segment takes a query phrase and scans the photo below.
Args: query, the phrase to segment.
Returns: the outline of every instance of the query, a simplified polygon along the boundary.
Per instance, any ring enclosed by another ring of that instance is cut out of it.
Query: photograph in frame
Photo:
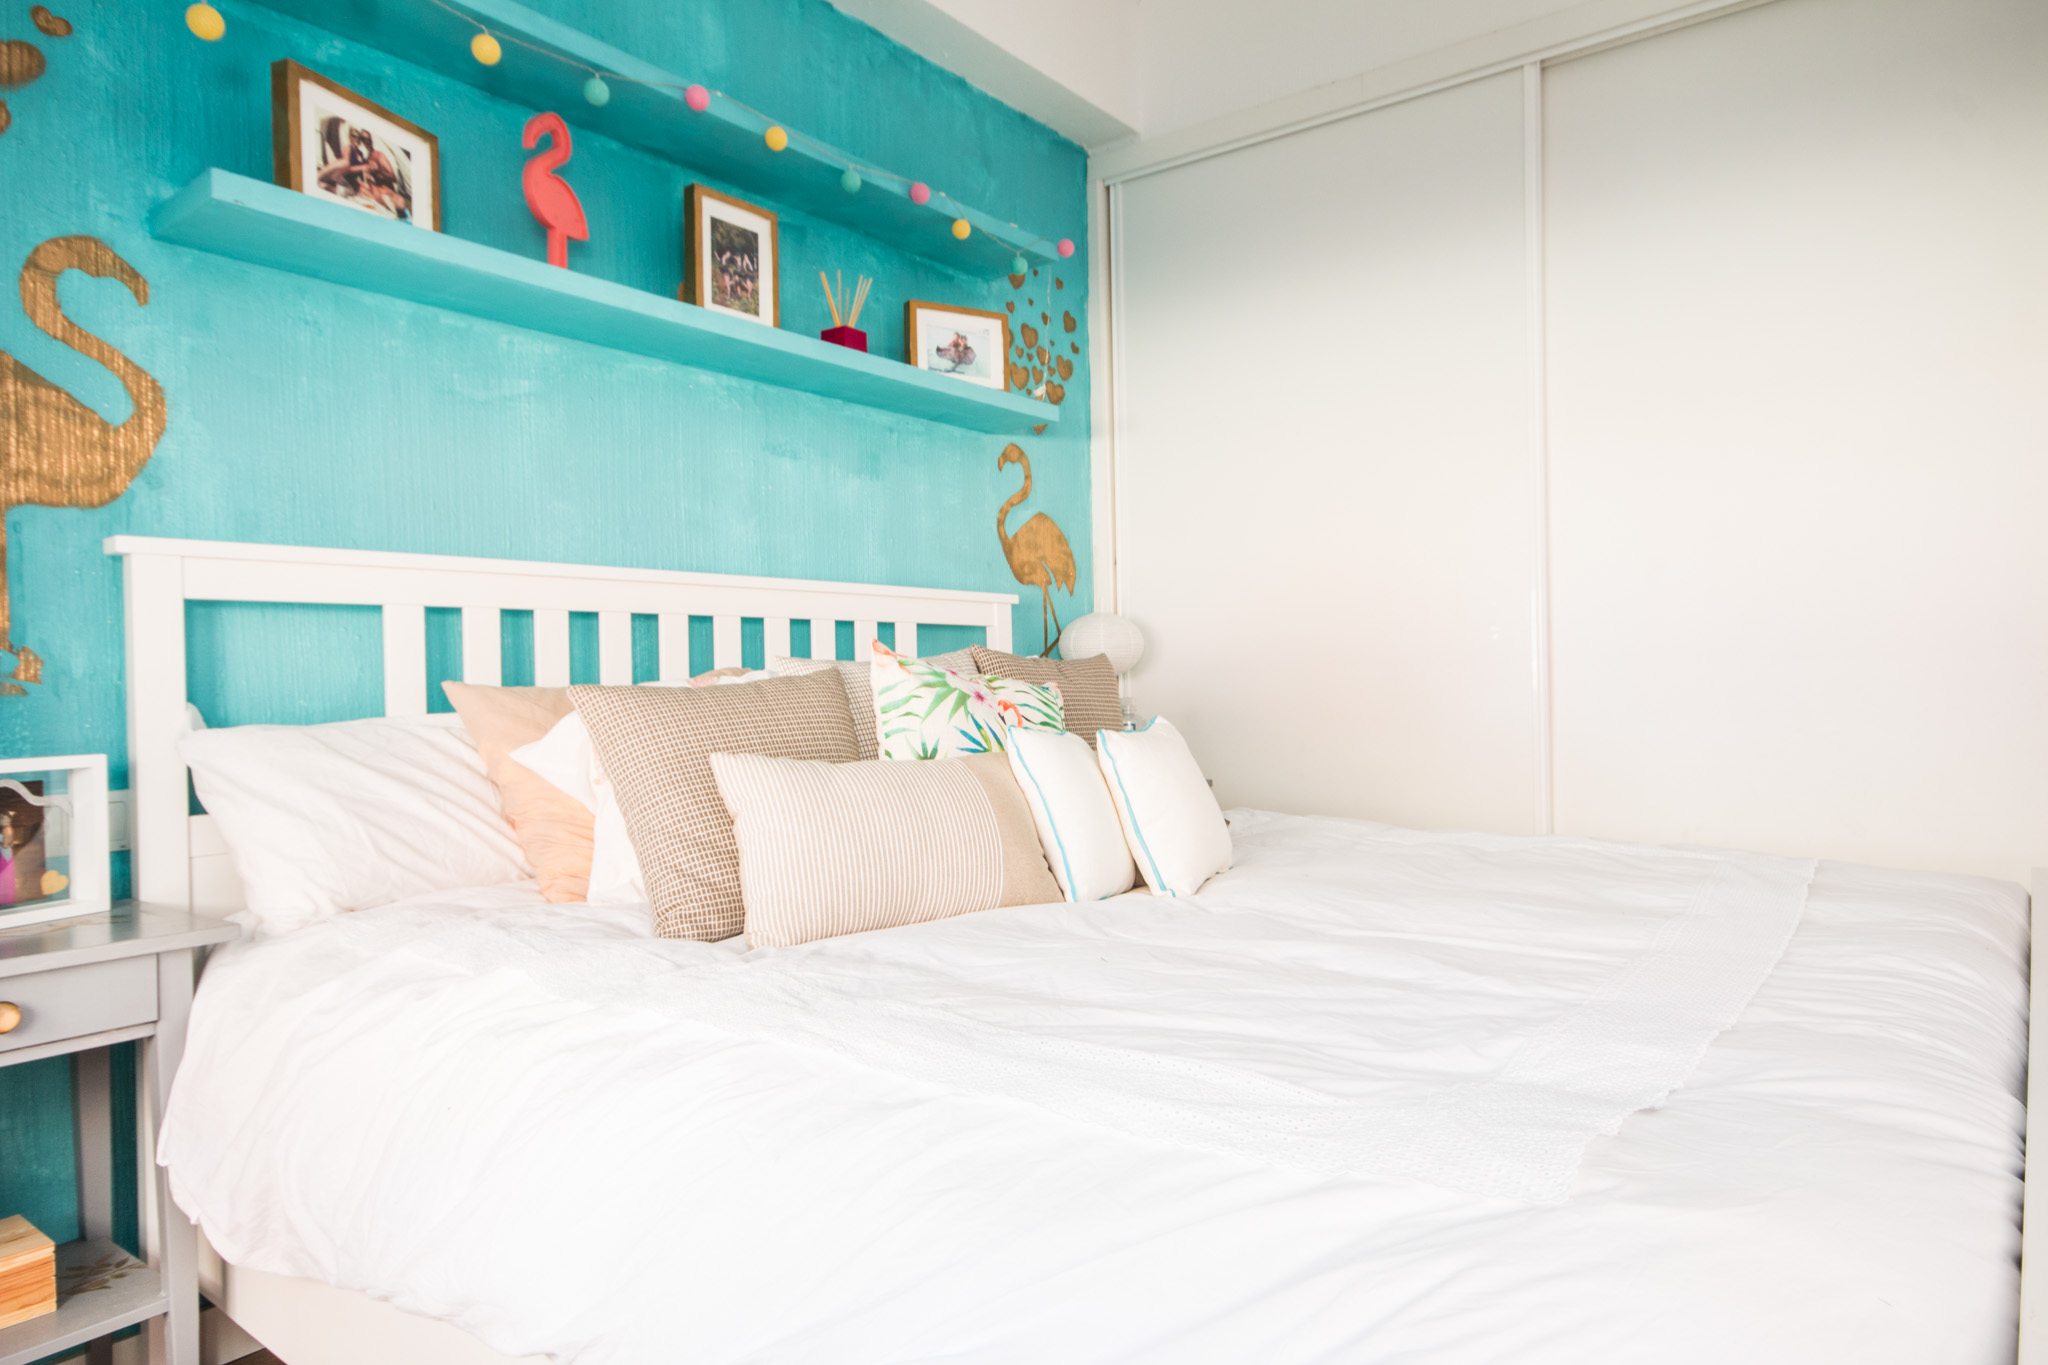
[[[685,190],[686,256],[682,301],[770,326],[779,326],[779,248],[777,215],[772,211],[694,183]]]
[[[905,304],[906,359],[914,366],[998,391],[1008,391],[1009,320],[1005,313],[913,300]]]
[[[441,225],[438,142],[433,134],[288,58],[272,64],[274,178],[279,185],[385,218],[438,231]]]

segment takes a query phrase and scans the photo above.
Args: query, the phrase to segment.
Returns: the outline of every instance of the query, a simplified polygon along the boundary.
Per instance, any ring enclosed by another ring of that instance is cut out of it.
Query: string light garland
[[[794,142],[801,143],[818,160],[841,163],[840,187],[849,194],[858,193],[868,179],[904,186],[912,203],[921,207],[930,204],[935,197],[959,211],[967,207],[942,194],[936,195],[929,185],[847,157],[800,133],[794,134],[745,102],[697,83],[681,85],[672,82],[652,81],[603,70],[512,34],[499,34],[448,0],[428,0],[434,6],[477,28],[470,45],[472,56],[483,65],[495,67],[504,56],[500,39],[541,57],[589,73],[583,85],[584,98],[591,106],[602,107],[610,101],[612,81],[681,93],[686,107],[699,114],[709,110],[714,93],[728,104],[760,119],[766,126],[763,139],[770,151],[781,153]],[[187,10],[187,22],[196,34],[211,41],[224,32],[224,22],[211,5],[201,2]],[[1070,238],[1055,243],[1033,234],[1030,241],[1015,247],[1012,274],[1021,274],[1029,267],[1022,252],[1051,246],[1061,258],[1071,257],[1075,247]],[[956,216],[950,228],[954,237],[965,242],[972,234],[972,223],[964,216]],[[212,17],[213,32],[208,36],[194,16],[203,11]],[[1026,233],[1022,225],[1011,221],[1007,226]]]
[[[224,36],[226,27],[224,18],[214,6],[203,1],[189,5],[185,12],[185,21],[189,30],[202,41],[217,42]]]

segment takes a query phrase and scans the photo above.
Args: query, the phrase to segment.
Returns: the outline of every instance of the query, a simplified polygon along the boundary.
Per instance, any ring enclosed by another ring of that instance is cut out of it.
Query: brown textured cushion
[[[879,758],[875,708],[870,675],[871,667],[868,661],[841,661],[824,659],[779,658],[770,661],[770,670],[780,676],[801,676],[831,668],[841,674],[854,724],[861,761]],[[961,650],[933,657],[926,661],[961,673],[973,673],[974,665],[970,650]]]
[[[657,936],[715,941],[742,932],[744,907],[732,821],[719,794],[708,757],[713,751],[838,762],[854,761],[858,751],[845,691],[836,668],[805,676],[705,688],[572,686],[569,695],[588,726],[594,747],[609,777],[646,883]]]
[[[1093,749],[1098,729],[1122,730],[1123,718],[1117,676],[1106,654],[1075,660],[1054,660],[1013,655],[975,646],[971,649],[977,673],[1041,685],[1056,684],[1064,701],[1066,731],[1082,736]]]
[[[534,869],[544,897],[551,902],[568,903],[585,901],[593,853],[593,815],[586,806],[510,757],[511,751],[541,738],[572,709],[567,688],[493,687],[443,681],[443,688],[484,760],[488,776],[497,789],[501,807],[530,866]]]
[[[884,761],[832,764],[718,752],[709,758],[722,796],[732,816],[745,902],[745,927],[750,947],[785,946],[829,937],[938,919],[1003,906],[1055,902],[1062,897],[1045,859],[1031,812],[1002,754],[911,763]]]

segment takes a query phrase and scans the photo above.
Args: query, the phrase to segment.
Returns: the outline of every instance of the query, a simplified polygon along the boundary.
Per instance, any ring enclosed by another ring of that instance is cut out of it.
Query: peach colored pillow
[[[498,789],[501,806],[547,900],[561,904],[586,900],[593,853],[593,815],[587,807],[509,756],[512,750],[542,738],[572,708],[567,688],[489,687],[444,680],[443,688],[484,760],[488,776]]]

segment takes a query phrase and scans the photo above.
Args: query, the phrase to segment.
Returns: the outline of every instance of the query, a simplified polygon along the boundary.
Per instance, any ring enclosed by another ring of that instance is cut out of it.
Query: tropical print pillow
[[[932,759],[1005,752],[1004,725],[1057,731],[1064,730],[1064,705],[1058,687],[956,672],[922,660],[901,658],[877,641],[873,646],[871,671],[880,759]]]

